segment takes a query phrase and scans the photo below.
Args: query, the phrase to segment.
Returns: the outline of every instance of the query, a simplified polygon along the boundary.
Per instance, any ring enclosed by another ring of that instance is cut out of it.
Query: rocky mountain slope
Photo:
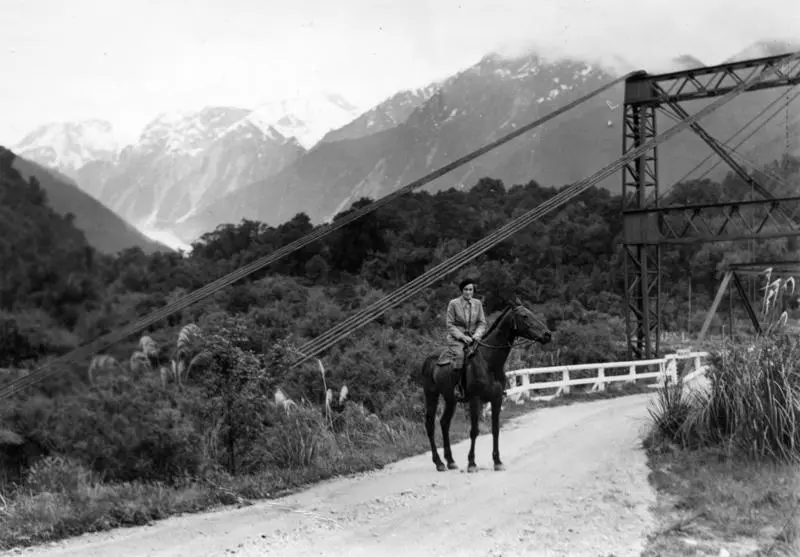
[[[329,132],[345,126],[359,116],[360,111],[340,95],[325,92],[312,94],[306,97],[296,98],[262,104],[253,110],[254,116],[266,124],[272,127],[285,137],[294,139],[307,150],[311,149]]]
[[[87,180],[88,187],[95,188],[95,180],[102,183],[98,198],[132,223],[159,228],[172,225],[196,210],[242,185],[265,179],[299,157],[305,151],[297,142],[286,138],[270,126],[262,127],[260,120],[251,117],[251,111],[227,107],[210,107],[200,111],[160,116],[145,128],[138,143],[123,150],[116,165],[112,167],[96,165],[82,173]]]
[[[36,163],[14,155],[14,153],[0,146],[0,151],[6,158],[11,160],[10,165],[27,180],[32,176],[36,177],[42,189],[46,192],[49,206],[61,216],[71,212],[75,217],[74,224],[76,228],[82,231],[90,245],[102,253],[113,254],[130,247],[139,247],[146,253],[171,251],[168,247],[151,240],[104,205],[83,191],[69,178],[51,169],[46,168]]]
[[[303,210],[316,222],[328,219],[362,196],[377,197],[385,194],[607,83],[614,77],[601,68],[575,60],[546,61],[534,55],[511,59],[492,55],[436,86],[430,96],[413,110],[407,120],[390,128],[386,122],[375,126],[377,131],[367,136],[358,136],[372,117],[369,112],[347,130],[331,133],[317,148],[271,178],[228,195],[215,203],[213,212],[200,212],[179,225],[178,233],[189,238],[222,222],[235,222],[242,218],[255,218],[275,225]],[[510,185],[535,180],[543,184],[558,186],[584,178],[619,157],[622,89],[621,85],[518,139],[433,182],[428,189],[472,186],[481,176],[493,176]],[[604,182],[604,187],[619,189],[619,178],[613,177]],[[691,150],[678,147],[677,155],[691,156]]]
[[[438,90],[442,84],[435,83],[425,87],[413,90],[408,90],[399,92],[388,99],[372,108],[345,125],[329,132],[320,141],[329,143],[341,140],[356,139],[382,131],[393,128],[406,122],[416,108],[428,101]]]
[[[38,127],[13,146],[12,150],[20,156],[44,166],[54,169],[74,179],[81,167],[90,162],[114,162],[118,153],[119,145],[112,126],[109,122],[102,120],[86,120],[84,121],[51,123]]]
[[[137,144],[126,148],[116,157],[100,155],[73,171],[80,186],[140,228],[170,230],[188,243],[219,224],[249,218],[277,225],[303,210],[316,222],[327,220],[362,196],[380,197],[603,85],[617,76],[614,72],[580,60],[550,60],[531,54],[513,59],[491,54],[470,68],[421,89],[400,92],[359,116],[347,101],[331,93],[263,105],[252,111],[228,107],[213,107],[181,114],[163,115],[148,125]],[[430,191],[451,187],[471,187],[481,176],[493,176],[510,185],[535,180],[541,184],[560,186],[589,176],[621,156],[622,84],[427,186]],[[686,131],[659,147],[659,174],[662,192],[712,152],[692,131]],[[784,91],[768,90],[744,94],[700,123],[718,139],[726,140]],[[786,119],[774,118],[738,149],[759,161],[770,161],[785,151]],[[758,43],[731,58],[751,58],[795,50],[797,45],[775,41]],[[688,54],[673,59],[674,70],[703,66],[703,62]],[[800,100],[789,107],[789,130],[798,128]],[[617,174],[599,185],[619,192],[621,179]],[[659,132],[675,124],[674,120],[661,113],[658,120]],[[693,114],[709,100],[683,104]],[[717,178],[728,169],[722,164],[713,172]],[[697,176],[715,162],[716,158],[693,173]],[[766,115],[737,137],[741,137],[765,119]]]

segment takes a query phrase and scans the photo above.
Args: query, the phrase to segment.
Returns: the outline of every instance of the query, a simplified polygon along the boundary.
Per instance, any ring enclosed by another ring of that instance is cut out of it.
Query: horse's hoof
[[[442,472],[446,471],[446,468],[444,464],[442,463],[437,463],[436,466],[437,471]]]
[[[456,470],[459,468],[457,464],[454,462],[450,462],[447,464],[447,468],[450,470]]]
[[[494,466],[494,470],[497,471],[504,471],[505,469],[504,465],[501,463],[495,463]]]
[[[470,473],[474,473],[478,471],[478,469],[477,465],[473,464],[472,464],[468,466],[467,472]]]

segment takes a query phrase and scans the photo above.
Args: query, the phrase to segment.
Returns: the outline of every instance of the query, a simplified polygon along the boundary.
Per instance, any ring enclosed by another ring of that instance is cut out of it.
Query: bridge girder
[[[730,157],[718,141],[699,125],[692,125],[692,129],[741,177],[767,200],[750,202],[745,201],[697,206],[659,207],[658,154],[656,148],[633,160],[622,169],[624,237],[625,316],[629,358],[649,359],[659,357],[661,330],[661,247],[666,244],[711,242],[755,238],[782,237],[800,235],[800,227],[795,216],[799,198],[775,198]],[[771,69],[775,72],[745,92],[800,84],[800,58],[788,63],[792,53],[655,75],[640,74],[627,78],[625,88],[623,134],[623,156],[656,137],[656,110],[667,105],[678,119],[689,117],[679,102],[722,96],[755,74]],[[753,225],[741,217],[743,210],[766,217]],[[739,289],[738,277],[733,279]]]

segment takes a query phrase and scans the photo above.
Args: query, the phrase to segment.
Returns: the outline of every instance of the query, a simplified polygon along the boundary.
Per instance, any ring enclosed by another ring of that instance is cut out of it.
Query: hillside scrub
[[[414,378],[424,357],[441,350],[446,302],[458,294],[455,284],[464,275],[478,276],[478,294],[491,321],[511,294],[519,294],[556,334],[549,346],[519,345],[508,360],[509,369],[618,360],[625,358],[620,199],[605,190],[590,189],[570,204],[488,251],[453,276],[389,311],[324,354],[322,368],[315,362],[289,368],[298,348],[352,314],[388,294],[558,191],[535,183],[510,187],[485,177],[469,190],[411,194],[300,250],[111,347],[89,375],[91,360],[60,365],[54,375],[4,402],[0,411],[0,519],[3,543],[23,544],[121,524],[136,524],[168,514],[267,496],[322,477],[367,469],[428,449],[422,426],[422,399]],[[134,248],[110,257],[93,251],[68,218],[54,214],[36,180],[25,181],[11,166],[8,151],[0,151],[0,269],[0,388],[77,346],[115,330],[312,231],[314,227],[303,213],[276,227],[250,221],[220,226],[197,241],[191,254],[152,254]],[[709,303],[717,284],[717,267],[748,256],[740,245],[725,244],[664,250],[664,317],[666,330],[680,331],[692,309]],[[710,188],[708,181],[688,182],[669,194],[674,202],[726,192],[735,197],[744,186],[729,176],[724,187]],[[785,248],[776,240],[759,245],[765,258]],[[186,335],[195,326],[200,342]],[[572,401],[588,396],[576,389]],[[361,199],[349,211],[370,201]]]

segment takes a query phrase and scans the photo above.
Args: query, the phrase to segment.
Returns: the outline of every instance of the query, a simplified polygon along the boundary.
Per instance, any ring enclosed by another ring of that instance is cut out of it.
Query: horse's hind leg
[[[445,408],[442,416],[440,422],[442,434],[445,460],[446,460],[448,469],[453,470],[458,469],[458,467],[455,463],[452,455],[450,443],[449,431],[451,423],[456,407],[455,397],[451,395],[444,397],[445,403]]]
[[[491,406],[492,432],[493,438],[493,458],[495,471],[500,471],[504,470],[504,466],[501,460],[499,450],[500,415],[502,404],[502,398],[492,399]]]
[[[427,433],[429,440],[432,453],[432,459],[438,471],[445,471],[446,467],[439,456],[435,441],[435,417],[438,406],[439,393],[435,391],[429,392],[425,392],[426,409],[425,424]]]
[[[478,468],[475,462],[475,445],[476,439],[479,433],[479,424],[480,402],[479,397],[472,397],[469,402],[470,416],[471,423],[470,436],[471,443],[470,450],[468,454],[468,472],[477,472]]]

